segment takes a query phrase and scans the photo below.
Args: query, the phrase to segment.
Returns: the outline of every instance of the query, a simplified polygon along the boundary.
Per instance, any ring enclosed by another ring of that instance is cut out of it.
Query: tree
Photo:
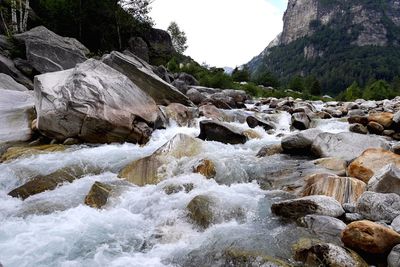
[[[280,86],[278,79],[271,73],[269,72],[264,72],[264,73],[258,75],[253,79],[254,83],[268,87],[273,87],[275,88]]]
[[[11,0],[11,19],[12,29],[13,33],[17,33],[24,32],[27,30],[27,25],[30,7],[29,0]]]
[[[362,92],[357,82],[353,82],[353,84],[345,90],[344,95],[344,100],[347,101],[353,101],[362,97]]]
[[[250,76],[249,72],[247,68],[240,69],[237,67],[233,70],[232,75],[232,79],[236,82],[248,82],[250,80]]]
[[[304,80],[302,76],[296,75],[290,81],[288,87],[289,85],[289,89],[291,89],[295,91],[302,92],[303,92],[305,88],[304,85]]]
[[[183,52],[189,47],[186,45],[187,39],[185,32],[181,31],[179,27],[176,22],[171,22],[167,30],[170,33],[172,40],[173,45],[175,49],[179,54],[183,54]]]
[[[394,93],[392,89],[388,83],[386,81],[382,80],[378,80],[370,85],[366,88],[363,94],[363,98],[367,100],[378,100],[389,99],[393,97],[394,97]]]

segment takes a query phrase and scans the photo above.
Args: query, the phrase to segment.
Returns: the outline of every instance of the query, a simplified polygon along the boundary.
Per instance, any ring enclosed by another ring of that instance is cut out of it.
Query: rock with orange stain
[[[385,127],[385,128],[389,128],[392,124],[393,122],[393,118],[394,114],[393,113],[385,112],[380,112],[378,113],[370,113],[368,117],[368,121],[372,122],[370,121],[376,122]]]
[[[216,173],[215,165],[212,161],[207,159],[202,159],[194,168],[194,172],[197,173],[201,174],[207,178],[209,178],[210,179],[215,177]]]

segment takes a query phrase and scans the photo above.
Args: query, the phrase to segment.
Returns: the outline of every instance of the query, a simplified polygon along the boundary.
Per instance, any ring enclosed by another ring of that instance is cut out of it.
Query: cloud
[[[282,5],[277,5],[278,2],[286,4],[287,0],[175,0],[153,0],[151,15],[156,23],[156,27],[166,29],[171,21],[176,21],[180,27],[187,35],[189,48],[185,53],[193,58],[200,63],[206,62],[208,64],[219,67],[228,66],[232,67],[246,63],[254,56],[258,55],[276,35],[280,33],[282,29],[282,20],[283,12]]]

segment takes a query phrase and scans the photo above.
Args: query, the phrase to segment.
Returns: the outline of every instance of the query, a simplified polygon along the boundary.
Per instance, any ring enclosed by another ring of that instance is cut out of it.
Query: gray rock
[[[179,73],[177,79],[183,81],[186,85],[191,86],[198,86],[199,84],[199,83],[194,76],[191,75],[186,73]]]
[[[77,40],[73,38],[63,37],[60,36],[42,26],[39,26],[28,31],[14,36],[19,41],[25,43],[27,60],[35,69],[41,73],[44,73],[58,71],[74,68],[76,64],[84,62],[86,60],[86,56],[89,52],[89,50]]]
[[[351,203],[344,203],[342,206],[345,211],[349,213],[355,213],[356,211],[356,205]]]
[[[23,92],[28,90],[26,87],[16,82],[13,78],[8,75],[1,73],[0,74],[0,90],[4,90],[19,91]]]
[[[307,215],[302,219],[302,223],[308,228],[310,229],[317,234],[325,236],[326,235],[333,237],[337,237],[340,236],[341,232],[346,228],[346,224],[340,220],[332,217],[319,215]]]
[[[384,194],[372,192],[367,191],[360,197],[357,203],[357,212],[364,216],[367,219],[374,221],[382,221],[390,223],[398,216],[400,215],[400,196],[394,193],[388,194]]]
[[[159,29],[151,28],[143,33],[142,37],[147,44],[149,48],[149,54],[150,64],[159,66],[160,65],[166,65],[176,53],[176,52],[173,46],[172,40],[170,34],[166,31]]]
[[[205,120],[200,122],[200,133],[199,138],[203,140],[214,141],[221,142],[227,144],[243,144],[247,141],[247,137],[239,130],[226,123],[209,120]]]
[[[344,221],[347,223],[349,223],[362,220],[364,219],[364,216],[358,213],[346,213],[344,216]]]
[[[391,251],[387,259],[388,267],[396,267],[400,266],[400,245],[396,245]]]
[[[181,92],[181,93],[186,94],[188,90],[188,86],[187,85],[184,81],[177,79],[178,80],[174,80],[171,84]]]
[[[258,118],[254,116],[248,116],[246,119],[246,121],[248,125],[250,128],[254,128],[258,126],[262,127],[267,131],[274,129],[275,129],[275,125],[271,122],[266,121],[262,119]]]
[[[154,125],[158,115],[158,107],[152,99],[126,77],[119,72],[99,61],[91,59],[73,69],[40,75],[35,77],[36,108],[38,116],[38,129],[47,136],[60,140],[64,140],[70,137],[77,138],[90,143],[103,143],[124,141],[146,143],[152,131],[147,124]]]
[[[392,152],[396,154],[400,155],[400,143],[396,143],[398,144],[393,145],[391,149]]]
[[[196,89],[194,88],[190,88],[186,93],[186,95],[189,99],[191,101],[195,104],[198,105],[203,102],[208,98]]]
[[[300,112],[298,113],[294,113],[291,120],[292,122],[292,126],[295,128],[299,130],[304,130],[309,128],[310,126],[310,122],[311,122],[308,116],[304,112]]]
[[[33,89],[33,84],[31,80],[24,75],[15,67],[14,62],[10,59],[1,55],[0,56],[0,73],[2,73],[6,74],[10,76],[19,83],[25,86],[29,89]]]
[[[26,60],[19,58],[17,58],[13,60],[14,63],[16,68],[22,72],[23,74],[29,76],[27,77],[32,77],[35,75],[35,71],[32,65]]]
[[[398,216],[392,221],[391,226],[395,231],[400,233],[400,216]]]
[[[393,164],[391,164],[386,166],[379,171],[370,179],[368,183],[367,188],[368,191],[372,191],[380,193],[395,193],[399,195],[400,195],[400,170]]]
[[[288,218],[297,218],[305,216],[311,214],[322,215],[334,217],[339,217],[345,213],[340,203],[335,199],[331,197],[323,196],[308,196],[301,198],[274,203],[271,207],[272,212],[277,215]]]
[[[365,135],[368,134],[368,130],[367,127],[366,127],[359,123],[354,123],[356,124],[351,124],[349,128],[349,131],[354,133],[363,134]]]
[[[125,75],[136,85],[155,100],[158,105],[168,105],[171,103],[180,103],[189,106],[194,104],[183,94],[174,87],[163,80],[153,72],[151,66],[139,58],[134,56],[132,57],[115,51],[110,54],[104,56],[102,60],[104,63],[115,69]]]
[[[400,111],[399,111],[395,113],[392,120],[397,124],[399,124],[400,122]]]
[[[147,62],[149,62],[149,49],[147,43],[140,37],[131,37],[128,41],[129,47],[129,51],[131,52],[140,58],[146,61]]]
[[[167,68],[161,65],[161,66],[156,67],[152,67],[152,68],[154,72],[158,76],[166,82],[170,84],[174,81],[174,77],[173,74],[168,71]],[[133,55],[127,55],[133,57],[135,56]]]
[[[375,136],[363,135],[355,133],[341,133],[337,134],[327,133],[322,133],[317,136],[313,142],[311,149],[315,156],[320,157],[335,157],[343,159],[347,161],[351,161],[357,157],[368,148],[381,148],[388,149],[389,147],[387,142],[382,138]]]
[[[32,132],[31,127],[31,121],[33,120],[34,108],[34,101],[33,92],[25,90],[26,91],[10,90],[6,90],[0,89],[0,143],[6,142],[19,141],[28,141],[31,137]]]
[[[303,154],[308,155],[310,152],[311,146],[314,140],[318,135],[322,133],[322,131],[318,129],[314,128],[313,129],[309,129],[304,131],[287,136],[282,139],[281,144],[284,151],[285,152],[291,154]]]
[[[348,115],[349,117],[358,116],[363,117],[367,114],[362,110],[360,109],[356,109],[354,110],[350,110],[348,111]]]

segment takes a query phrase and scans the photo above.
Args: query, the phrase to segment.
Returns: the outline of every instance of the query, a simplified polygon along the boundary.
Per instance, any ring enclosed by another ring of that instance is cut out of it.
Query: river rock
[[[242,267],[253,266],[277,267],[288,267],[292,266],[283,261],[264,254],[256,251],[248,251],[241,249],[228,248],[224,251],[222,256],[225,262],[222,266],[227,267],[244,266]]]
[[[351,124],[360,124],[364,126],[367,126],[369,121],[367,116],[361,115],[362,116],[358,115],[353,115],[348,118],[348,122]],[[364,114],[363,111],[362,114]]]
[[[179,103],[188,106],[192,106],[193,104],[187,97],[174,87],[163,80],[154,73],[150,65],[143,60],[135,56],[128,56],[118,52],[114,51],[109,54],[104,56],[102,59],[103,62],[113,68],[125,75],[137,86],[143,91],[154,99],[157,104],[166,106],[172,103]]]
[[[49,30],[42,26],[39,26],[23,33],[13,36],[18,40],[25,43],[26,51],[26,56],[29,62],[35,69],[41,73],[60,71],[73,68],[79,63],[86,61],[86,57],[85,55],[89,53],[89,50],[77,40],[73,38],[62,37]]]
[[[389,228],[379,224],[369,221],[364,220],[351,223],[346,228],[342,233],[342,241],[347,247],[373,254],[382,254],[390,252],[392,248],[396,245],[400,243],[400,234]]]
[[[310,176],[305,179],[306,183],[302,190],[300,194],[303,196],[319,195],[323,195],[335,198],[338,202],[342,203],[356,203],[359,197],[365,192],[366,188],[366,184],[359,180],[353,178],[345,177],[341,177],[334,175],[321,173],[323,174],[315,174]]]
[[[368,116],[368,120],[371,122],[375,122],[381,125],[385,128],[389,128],[392,125],[393,121],[393,117],[394,117],[393,113],[385,112],[380,112],[378,113],[370,113]]]
[[[398,216],[392,221],[391,226],[395,231],[400,233],[400,215]]]
[[[179,103],[173,103],[165,107],[161,106],[161,107],[164,112],[164,113],[168,119],[171,119],[176,122],[179,126],[184,127],[193,127],[195,122],[194,119],[199,117],[199,112],[197,108],[189,107],[183,105]]]
[[[262,119],[258,118],[254,116],[248,116],[246,119],[246,121],[248,125],[250,128],[254,128],[258,126],[262,127],[267,131],[274,129],[275,129],[275,125],[271,122],[266,121]]]
[[[32,93],[26,90],[20,91],[17,89],[23,89],[9,80],[7,81],[11,83],[5,83],[1,84],[6,88],[13,88],[18,90],[5,90],[0,88],[0,126],[1,124],[0,133],[0,143],[18,141],[27,141],[32,137],[31,123],[34,118],[34,98]]]
[[[281,144],[274,144],[272,145],[267,145],[260,149],[256,156],[258,157],[262,157],[271,156],[273,155],[282,153],[283,151]]]
[[[380,124],[376,122],[372,121],[369,122],[367,127],[370,133],[380,135],[383,133],[384,129],[384,127]]]
[[[369,180],[367,188],[368,188],[368,191],[372,191],[380,193],[395,193],[399,195],[400,195],[400,170],[393,164],[391,164],[386,166],[380,170]]]
[[[349,176],[357,178],[367,183],[373,175],[384,167],[389,164],[393,164],[397,167],[400,167],[400,156],[390,151],[380,148],[371,148],[366,150],[349,165],[347,172]]]
[[[368,129],[364,125],[357,123],[353,124],[351,124],[349,128],[349,131],[354,133],[363,134],[365,135],[368,134]]]
[[[29,90],[22,84],[16,82],[12,77],[6,74],[2,73],[0,73],[0,90],[4,90],[15,91],[25,92]]]
[[[322,133],[322,131],[318,129],[314,128],[315,129],[310,129],[284,137],[281,142],[282,148],[285,153],[294,154],[298,154],[309,155],[310,153],[311,146],[314,140],[318,135]]]
[[[154,125],[158,117],[158,108],[155,102],[145,93],[122,74],[101,62],[94,59],[90,59],[73,69],[59,72],[44,74],[35,77],[36,108],[38,116],[37,126],[42,133],[51,138],[62,140],[72,137],[77,138],[90,143],[131,142],[144,144],[149,140],[152,130],[148,125]]]
[[[203,159],[195,165],[193,169],[194,172],[197,173],[201,174],[207,178],[209,178],[210,179],[215,177],[216,175],[216,168],[214,162],[208,159]]]
[[[353,251],[344,248],[330,243],[319,243],[301,247],[297,247],[295,250],[295,260],[303,262],[307,266],[315,266],[346,267],[367,267],[369,266],[358,254]]]
[[[380,137],[374,136],[363,135],[354,133],[341,133],[337,134],[327,133],[320,133],[315,139],[312,144],[311,151],[318,157],[335,157],[340,158],[347,161],[350,161],[357,157],[368,148],[382,148],[387,149],[389,147],[386,141]]]
[[[367,219],[375,221],[382,221],[390,223],[398,216],[400,215],[400,196],[394,193],[386,194],[378,193],[367,191],[361,195],[357,202],[357,212],[364,216]]]
[[[55,145],[43,145],[35,146],[21,147],[17,146],[13,147],[9,147],[6,152],[2,155],[1,154],[0,162],[3,162],[17,159],[23,157],[28,157],[33,155],[49,153],[56,152],[65,151],[66,147],[62,145],[53,144]]]
[[[310,214],[323,215],[334,217],[338,217],[344,214],[344,211],[341,205],[338,201],[331,197],[325,196],[308,196],[305,197],[279,202],[272,204],[271,209],[273,213],[279,216],[290,218],[296,218],[303,217]]]
[[[110,194],[112,190],[112,187],[106,184],[96,181],[91,188],[89,192],[86,196],[84,202],[87,205],[93,208],[101,209],[107,202]]]
[[[396,245],[391,251],[389,254],[387,259],[388,267],[396,267],[400,266],[400,245]]]
[[[339,158],[332,157],[330,158],[323,158],[315,160],[313,162],[316,166],[324,168],[333,173],[339,176],[345,176],[346,174],[346,169],[347,165],[346,161],[343,160]]]
[[[332,217],[327,216],[315,215],[308,215],[301,219],[301,223],[306,227],[310,229],[319,235],[325,236],[327,235],[335,238],[339,236],[340,236],[341,232],[346,228],[346,224],[340,220]]]
[[[209,227],[214,221],[213,207],[214,201],[211,197],[203,195],[199,195],[192,199],[187,206],[188,215],[190,219],[194,221],[197,225],[205,229]]]
[[[155,151],[152,155],[132,162],[122,169],[119,174],[119,177],[139,186],[144,186],[150,184],[156,184],[165,178],[167,174],[161,171],[160,167],[171,161],[185,157],[191,157],[199,154],[202,149],[202,141],[184,134],[178,134],[165,144]]]
[[[196,105],[198,105],[206,101],[207,97],[196,89],[195,88],[191,88],[187,90],[186,95],[189,99],[191,101]]]
[[[227,144],[242,144],[246,143],[247,139],[245,135],[238,129],[226,123],[219,122],[210,120],[205,120],[200,122],[200,133],[199,138],[203,140],[214,141],[221,142]]]
[[[295,129],[302,130],[308,129],[310,126],[311,121],[310,120],[306,113],[302,112],[298,112],[300,113],[294,113],[292,116],[292,120],[291,118],[292,125]]]
[[[18,70],[15,66],[14,62],[10,59],[0,54],[0,73],[3,73],[12,77],[14,80],[23,85],[29,89],[33,89],[33,85],[32,81]]]

